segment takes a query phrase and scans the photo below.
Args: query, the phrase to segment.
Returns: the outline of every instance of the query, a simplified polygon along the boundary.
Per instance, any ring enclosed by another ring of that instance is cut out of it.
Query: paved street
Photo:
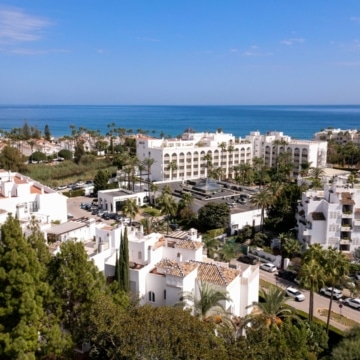
[[[360,325],[360,311],[354,309],[346,306],[344,306],[340,309],[339,305],[340,303],[334,299],[333,301],[332,311],[340,314],[340,310],[342,314],[343,316],[358,322]],[[260,278],[268,282],[275,284],[284,288],[289,286],[298,287],[293,283],[282,279],[277,280],[274,273],[270,273],[260,270]],[[314,316],[315,316],[325,322],[327,321],[326,317],[322,317],[317,314],[317,309],[327,309],[329,305],[330,298],[316,294],[314,296]],[[309,291],[300,289],[304,293],[305,297],[305,301],[299,302],[289,300],[289,302],[294,308],[299,309],[307,313],[309,308]],[[347,328],[337,322],[331,321],[331,325],[332,325],[342,330],[346,330]]]

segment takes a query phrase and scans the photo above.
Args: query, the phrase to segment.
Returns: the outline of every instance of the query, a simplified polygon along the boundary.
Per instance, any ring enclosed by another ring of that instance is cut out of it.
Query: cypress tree
[[[43,315],[43,299],[41,295],[44,284],[42,280],[44,273],[35,252],[23,234],[18,220],[10,214],[5,222],[1,227],[0,260],[0,359],[17,359],[22,358],[31,359],[35,359],[35,354],[39,347],[39,332],[41,325],[41,319]]]
[[[128,242],[127,227],[125,227],[124,235],[121,240],[120,248],[119,269],[119,284],[120,290],[127,292],[130,290],[129,275],[129,257]]]
[[[51,134],[49,126],[46,123],[44,130],[44,135],[46,140],[49,141],[51,140]]]

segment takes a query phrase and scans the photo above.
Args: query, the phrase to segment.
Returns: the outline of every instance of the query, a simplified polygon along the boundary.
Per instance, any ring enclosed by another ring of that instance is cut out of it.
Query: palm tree
[[[304,263],[301,268],[299,275],[300,284],[304,288],[309,290],[309,305],[308,318],[309,322],[313,322],[314,304],[314,293],[317,292],[324,282],[324,270],[322,266],[318,262],[316,259],[312,258],[307,259],[305,254]]]
[[[160,208],[161,213],[167,217],[167,234],[169,233],[169,229],[170,217],[176,215],[177,205],[172,195],[171,195],[167,193],[163,193],[159,196],[158,200],[158,204]]]
[[[325,171],[321,168],[315,167],[311,167],[309,173],[311,177],[317,180],[320,180],[321,178],[325,173]]]
[[[254,312],[246,316],[243,323],[243,326],[250,325],[255,329],[260,329],[264,327],[269,328],[279,329],[283,321],[282,318],[297,318],[295,314],[288,308],[284,307],[285,303],[289,300],[287,299],[285,291],[280,288],[276,286],[270,286],[268,290],[262,289],[260,291],[260,295],[264,301],[262,302],[254,302],[246,308],[256,307],[257,311]]]
[[[151,158],[145,158],[143,161],[143,163],[147,170],[148,176],[148,184],[150,184],[150,179],[151,169],[152,165],[156,162],[155,159]]]
[[[176,161],[171,161],[166,168],[166,170],[170,171],[170,180],[172,180],[173,174],[173,172],[177,170],[178,169],[178,165],[177,165]]]
[[[197,282],[198,292],[198,296],[192,292],[184,292],[181,297],[182,304],[191,304],[193,311],[194,316],[198,317],[202,320],[205,320],[210,317],[218,314],[222,314],[226,313],[223,303],[227,301],[231,301],[229,295],[224,291],[219,290],[214,287],[209,283],[200,281]]]
[[[263,231],[265,214],[265,209],[273,203],[273,198],[268,190],[269,189],[263,188],[258,192],[251,197],[250,202],[254,205],[261,209],[261,214],[260,225],[261,231]]]
[[[278,235],[281,241],[281,252],[282,256],[281,267],[282,269],[284,266],[284,259],[288,257],[291,259],[291,258],[294,254],[298,254],[301,250],[302,247],[300,243],[297,239],[295,239],[291,233],[282,233]]]
[[[155,183],[151,183],[149,189],[149,190],[153,192],[153,205],[156,206],[156,193],[158,190],[158,185]]]
[[[141,162],[138,161],[138,164],[137,164],[139,172],[140,189],[141,191],[142,189],[142,174],[145,169],[146,171],[146,169],[145,165]]]
[[[348,275],[349,271],[349,262],[345,255],[342,252],[335,248],[329,247],[324,253],[323,262],[322,264],[324,268],[326,274],[326,278],[327,282],[331,285],[332,289],[329,306],[327,320],[326,331],[328,334],[333,298],[333,294],[334,288],[339,281],[343,278]]]
[[[194,201],[194,196],[189,192],[184,192],[180,201],[181,201],[184,207],[191,207],[193,205]]]
[[[123,214],[130,217],[131,222],[135,217],[139,210],[139,208],[137,204],[136,199],[128,199],[125,202],[124,206],[123,204]]]
[[[207,257],[212,258],[214,258],[215,252],[219,245],[219,240],[212,236],[210,236],[207,234],[205,234],[202,239],[202,241],[207,251]]]
[[[211,170],[213,165],[212,164],[212,157],[211,153],[206,153],[208,154],[204,155],[203,159],[205,162],[205,164],[203,165],[207,170],[206,178],[207,176],[208,178],[208,174]]]

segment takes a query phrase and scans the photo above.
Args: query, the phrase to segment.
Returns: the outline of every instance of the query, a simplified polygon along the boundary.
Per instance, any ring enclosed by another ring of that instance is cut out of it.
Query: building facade
[[[244,139],[236,138],[231,134],[226,134],[221,132],[211,133],[196,133],[187,128],[180,139],[165,139],[137,138],[137,156],[141,162],[146,158],[152,158],[156,161],[151,168],[151,180],[156,181],[161,181],[195,179],[207,177],[210,170],[219,169],[220,178],[232,178],[235,173],[234,167],[244,164],[251,164],[253,157],[262,158],[269,167],[275,166],[279,155],[283,152],[290,153],[290,159],[294,164],[293,176],[297,176],[300,172],[302,164],[311,163],[311,167],[325,167],[327,155],[327,142],[318,140],[313,141],[301,140],[294,140],[280,132],[269,132],[263,135],[256,131],[251,133]]]
[[[167,139],[139,138],[136,140],[137,156],[141,162],[146,158],[153,158],[155,161],[151,168],[151,180],[156,181],[161,181],[195,179],[207,177],[210,169],[220,168],[222,172],[222,177],[227,178],[232,176],[234,172],[233,167],[241,164],[250,163],[252,156],[252,148],[250,143],[237,139],[231,134],[225,134],[221,132],[211,133],[204,132],[200,133],[191,132],[191,129],[187,129],[180,139]]]
[[[334,177],[331,182],[328,180],[324,186],[324,190],[311,190],[304,192],[298,206],[297,222],[298,224],[298,238],[305,246],[317,243],[326,248],[330,246],[346,252],[353,252],[356,248],[360,246],[360,188],[359,184],[352,184],[347,181],[348,176],[343,175]]]
[[[326,166],[327,158],[327,142],[319,140],[295,140],[290,137],[285,135],[281,132],[270,131],[263,135],[257,131],[249,133],[251,134],[245,137],[253,146],[252,152],[254,157],[262,158],[268,167],[275,167],[280,154],[285,152],[289,154],[289,160],[294,164],[294,168],[292,174],[295,177],[299,175],[301,170],[301,165],[309,163],[313,167],[323,168]]]
[[[195,297],[199,296],[199,284],[205,282],[216,289],[228,292],[231,301],[225,301],[222,305],[235,316],[245,316],[250,310],[246,307],[258,299],[259,283],[259,266],[248,266],[243,270],[230,268],[227,263],[218,263],[204,257],[202,239],[196,230],[192,229],[188,232],[179,231],[166,235],[155,233],[144,235],[141,228],[128,227],[130,271],[130,286],[132,293],[138,296],[141,304],[150,304],[156,306],[172,306],[179,303],[182,292],[188,292],[193,293]],[[107,226],[96,229],[95,242],[91,242],[89,249],[96,250],[92,253],[88,251],[90,257],[106,277],[113,277],[115,273],[115,266],[116,258],[119,254],[120,242],[120,234],[125,229],[122,225],[112,229]]]
[[[67,221],[67,198],[61,194],[50,188],[21,174],[4,170],[0,170],[0,224],[5,222],[8,213],[12,213],[13,216],[18,218],[21,223],[25,228],[33,216],[38,221],[41,226],[57,221],[61,223]]]

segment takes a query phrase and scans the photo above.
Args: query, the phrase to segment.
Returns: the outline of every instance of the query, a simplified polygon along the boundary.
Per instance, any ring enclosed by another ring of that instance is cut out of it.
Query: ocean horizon
[[[238,137],[244,137],[252,131],[259,131],[263,133],[270,131],[279,131],[296,139],[311,139],[314,133],[326,128],[349,130],[358,129],[360,124],[360,105],[264,105],[260,106],[232,105],[0,105],[0,130],[5,131],[24,126],[25,121],[31,127],[36,127],[44,133],[45,124],[49,126],[52,136],[59,137],[72,134],[70,126],[74,125],[77,129],[81,127],[91,130],[99,130],[104,136],[109,130],[109,125],[114,123],[116,128],[133,129],[134,133],[139,129],[148,130],[150,135],[159,136],[161,131],[167,136],[176,136],[182,133],[188,127],[200,132],[206,131],[213,132],[219,128]]]

